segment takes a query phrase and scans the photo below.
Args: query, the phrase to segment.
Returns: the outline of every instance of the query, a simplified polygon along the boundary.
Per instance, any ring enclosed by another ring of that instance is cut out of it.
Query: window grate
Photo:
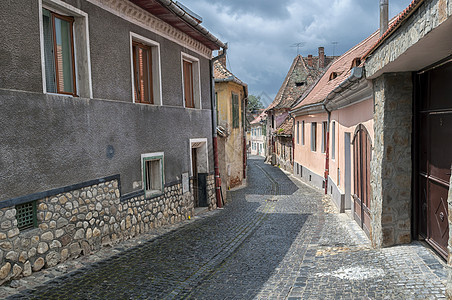
[[[25,204],[16,205],[16,210],[17,212],[16,217],[18,222],[18,226],[19,230],[23,230],[36,227],[37,226],[36,209],[36,201],[32,201],[34,202],[23,203]]]

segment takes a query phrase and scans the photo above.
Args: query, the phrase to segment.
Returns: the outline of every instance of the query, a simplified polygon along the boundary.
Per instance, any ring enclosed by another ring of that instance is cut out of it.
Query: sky
[[[274,99],[295,57],[298,53],[304,56],[310,54],[318,56],[318,47],[324,46],[326,55],[341,55],[375,31],[379,28],[379,0],[178,0],[203,19],[202,25],[223,42],[228,43],[227,58],[227,67],[235,76],[248,84],[249,94],[258,96],[264,93],[270,97],[268,101],[263,97],[265,107]],[[389,0],[389,18],[393,17],[407,7],[412,0]],[[302,43],[300,49],[293,45],[298,43]]]

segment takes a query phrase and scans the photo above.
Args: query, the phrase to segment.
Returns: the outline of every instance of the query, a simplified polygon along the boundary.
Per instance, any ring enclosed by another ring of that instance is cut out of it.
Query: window
[[[328,129],[327,126],[327,122],[322,122],[322,137],[321,152],[324,153],[326,152],[327,142],[327,133]]]
[[[201,108],[200,86],[199,61],[198,59],[182,52],[182,66],[183,88],[184,106],[187,108]]]
[[[240,120],[239,104],[238,95],[233,93],[232,94],[232,127],[235,128],[239,128]]]
[[[273,130],[275,127],[274,116],[273,114],[271,117],[271,126]]]
[[[161,92],[160,54],[160,44],[147,38],[131,32],[130,34],[131,52],[131,60],[133,101],[136,103],[140,103],[162,105]]]
[[[331,155],[332,159],[335,159],[335,121],[333,121],[332,124],[332,133],[331,138],[332,142],[331,149],[332,147],[331,151]]]
[[[73,28],[74,18],[69,16],[65,16],[57,14],[46,9],[43,9],[43,24],[44,46],[45,68],[46,87],[47,92],[76,95],[75,66],[74,51]]]
[[[316,144],[317,128],[317,124],[316,122],[312,122],[311,125],[311,151],[316,151]]]
[[[296,134],[297,144],[299,144],[299,128],[300,130],[299,125],[300,127],[299,121],[297,121],[297,125],[296,130],[297,131]]]
[[[143,187],[145,191],[146,196],[163,193],[164,184],[163,167],[163,163],[164,155],[162,151],[158,153],[150,153],[141,155],[142,163],[142,173]]]
[[[21,204],[15,206],[17,213],[16,212],[17,225],[19,230],[24,230],[37,227],[37,218],[36,205],[36,201],[32,201],[27,203]]]
[[[60,0],[38,0],[41,13],[39,14],[40,22],[40,40],[42,71],[43,93],[55,93],[88,98],[92,98],[91,70],[89,44],[88,14]]]
[[[301,128],[302,134],[302,145],[305,145],[305,122],[303,119],[302,124],[302,130]]]

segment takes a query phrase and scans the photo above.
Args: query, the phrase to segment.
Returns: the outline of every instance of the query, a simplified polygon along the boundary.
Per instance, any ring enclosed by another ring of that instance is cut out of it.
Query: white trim
[[[89,29],[88,14],[85,12],[60,0],[38,0],[39,16],[40,41],[41,55],[41,62],[43,86],[43,93],[47,94],[45,67],[43,22],[42,13],[43,8],[47,9],[59,14],[74,16],[83,19],[84,30],[83,34],[85,39],[86,64],[88,75],[88,97],[93,99],[91,65],[89,35]],[[78,73],[79,65],[83,62],[77,61],[77,48],[83,46],[77,46],[77,38],[75,38],[76,33],[74,27],[73,29],[74,41],[73,39],[74,47],[75,70],[76,94],[82,97],[84,97],[80,91],[79,72]]]
[[[192,163],[192,149],[194,144],[203,144],[200,146],[194,148],[201,148],[205,146],[205,152],[206,162],[205,160],[206,166],[206,173],[209,173],[209,164],[208,147],[207,138],[195,138],[193,139],[189,139],[189,151],[190,161],[189,172],[190,176],[193,176]]]
[[[163,105],[162,94],[161,64],[160,47],[160,43],[154,41],[150,39],[140,35],[130,31],[130,57],[131,67],[132,89],[132,102],[135,103],[135,95],[134,76],[133,48],[132,44],[133,40],[141,42],[152,47],[152,64],[153,68],[152,72],[153,78],[152,86],[153,90],[154,105],[161,106]]]
[[[149,153],[141,154],[141,159],[140,161],[141,167],[142,187],[145,192],[145,196],[148,196],[156,194],[162,194],[164,190],[165,181],[164,168],[164,152],[152,152],[154,153]],[[144,176],[145,172],[145,164],[143,163],[145,158],[151,158],[148,160],[158,160],[162,162],[160,164],[161,190],[146,190],[146,184]]]
[[[178,29],[161,20],[147,11],[129,1],[115,0],[111,0],[107,1],[103,0],[86,0],[89,2],[131,23],[157,34],[169,40],[195,52],[204,57],[210,60],[212,56],[212,50],[205,45]]]
[[[193,67],[193,96],[195,104],[195,109],[202,109],[201,92],[201,83],[200,66],[199,59],[195,57],[184,52],[181,52],[181,64],[182,86],[182,96],[183,106],[185,109],[185,94],[184,81],[183,62],[184,60],[192,63]]]

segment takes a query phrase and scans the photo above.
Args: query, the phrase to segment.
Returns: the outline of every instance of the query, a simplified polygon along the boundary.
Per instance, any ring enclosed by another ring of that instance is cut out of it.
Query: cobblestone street
[[[247,187],[228,192],[228,203],[224,209],[209,212],[166,230],[157,230],[154,236],[145,236],[149,239],[127,250],[121,243],[110,250],[111,257],[88,263],[73,271],[63,271],[60,265],[53,273],[46,270],[39,273],[48,274],[43,285],[28,287],[25,279],[15,282],[23,288],[19,293],[13,287],[1,287],[0,292],[9,295],[9,299],[265,299],[433,299],[444,297],[445,284],[447,277],[445,264],[420,243],[375,250],[371,248],[367,237],[346,214],[339,214],[319,190],[314,189],[287,175],[278,168],[265,164],[261,158],[251,157],[248,161]]]

